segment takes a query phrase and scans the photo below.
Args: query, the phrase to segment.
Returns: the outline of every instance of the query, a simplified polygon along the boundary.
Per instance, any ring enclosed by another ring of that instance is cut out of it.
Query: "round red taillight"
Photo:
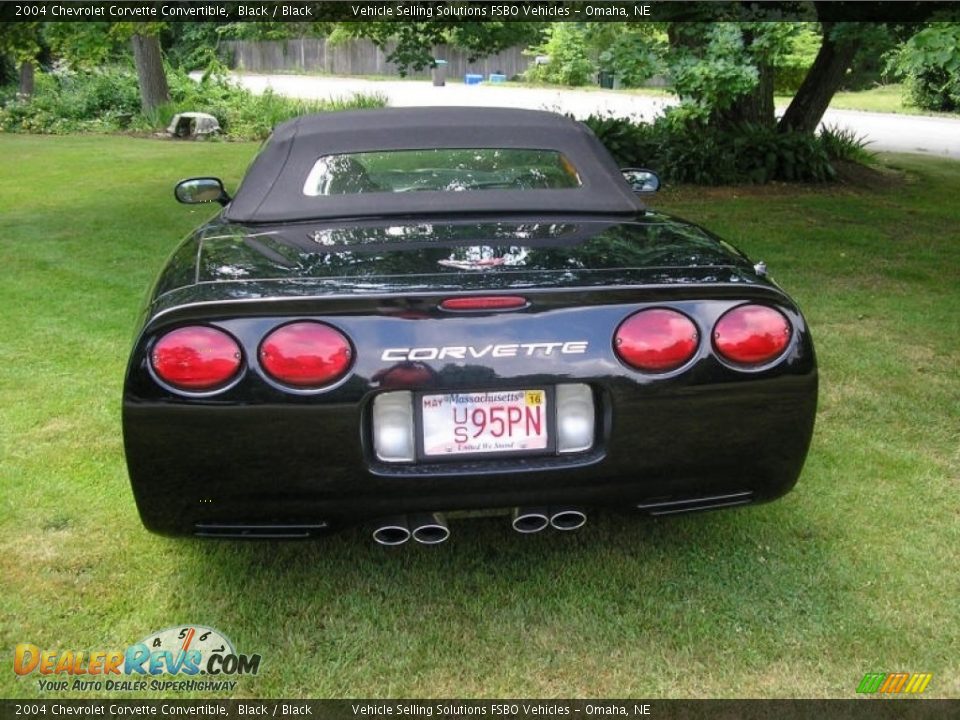
[[[635,313],[622,322],[615,333],[614,346],[617,355],[630,366],[648,372],[666,372],[679,367],[691,359],[696,351],[699,343],[699,333],[695,324],[686,315],[670,309],[651,309]]]
[[[735,363],[747,365],[759,365],[773,360],[783,352],[789,343],[791,332],[790,323],[782,313],[770,307],[758,305],[743,305],[729,311],[721,317],[715,326],[713,335],[715,348],[724,358]]]
[[[157,376],[166,383],[183,390],[198,392],[212,390],[225,385],[236,376],[241,367],[242,353],[239,344],[227,333],[209,326],[189,326],[174,330],[162,336],[155,344],[151,352],[151,364]]]
[[[269,334],[261,343],[259,356],[261,365],[268,375],[281,383],[302,388],[318,388],[330,384],[343,377],[351,364],[352,354],[350,343],[342,333],[327,325],[316,322],[298,322],[283,326]]]

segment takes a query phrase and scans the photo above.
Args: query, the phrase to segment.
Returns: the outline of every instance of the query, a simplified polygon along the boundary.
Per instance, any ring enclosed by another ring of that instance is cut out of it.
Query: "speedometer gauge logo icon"
[[[215,653],[222,655],[236,655],[232,641],[216,629],[201,625],[181,625],[167,628],[149,635],[140,641],[152,651],[168,651],[176,655],[181,652],[198,651],[206,658]]]

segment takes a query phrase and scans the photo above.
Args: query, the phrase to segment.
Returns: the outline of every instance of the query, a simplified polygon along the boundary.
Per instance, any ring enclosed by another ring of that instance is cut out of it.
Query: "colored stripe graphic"
[[[877,692],[888,674],[884,673],[867,673],[861,681],[856,691],[858,693],[873,693]]]
[[[904,692],[913,693],[923,693],[932,678],[932,673],[919,673],[914,675],[913,674]]]
[[[901,672],[899,673],[890,673],[878,692],[885,693],[900,693],[910,674]]]
[[[856,690],[857,693],[881,693],[890,694],[907,693],[916,694],[924,692],[932,679],[932,673],[915,673],[897,672],[895,673],[866,673],[860,682]]]

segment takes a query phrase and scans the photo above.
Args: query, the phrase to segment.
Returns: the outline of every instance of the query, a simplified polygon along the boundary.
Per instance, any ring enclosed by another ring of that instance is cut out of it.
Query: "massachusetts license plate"
[[[548,448],[547,409],[547,395],[545,389],[506,391],[426,395],[421,398],[424,455],[429,456],[444,456],[479,453],[504,453],[542,450]]]

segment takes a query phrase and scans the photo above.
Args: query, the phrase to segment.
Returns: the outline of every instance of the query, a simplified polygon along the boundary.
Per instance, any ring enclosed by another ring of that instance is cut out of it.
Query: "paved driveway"
[[[376,81],[354,78],[289,75],[244,75],[233,76],[243,85],[256,92],[269,88],[282,95],[303,98],[325,98],[346,96],[359,92],[384,94],[392,106],[492,106],[546,109],[569,113],[581,118],[594,113],[609,113],[650,121],[666,106],[673,103],[672,99],[597,90],[553,89],[488,85],[468,86],[456,82],[435,88],[429,81]],[[870,140],[872,150],[925,153],[960,159],[960,119],[841,110],[828,110],[823,123],[848,128]]]

